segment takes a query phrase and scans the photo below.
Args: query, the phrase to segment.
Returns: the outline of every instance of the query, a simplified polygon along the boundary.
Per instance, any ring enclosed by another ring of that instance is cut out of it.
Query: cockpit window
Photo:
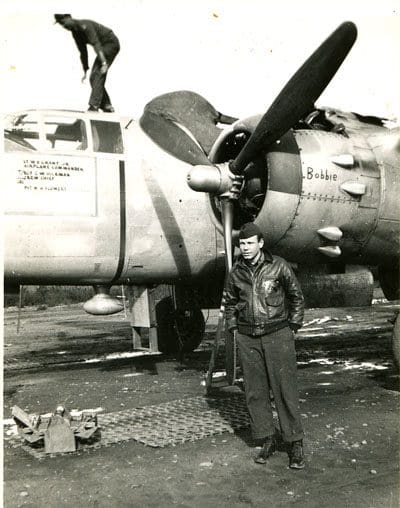
[[[34,112],[11,115],[7,115],[5,119],[4,132],[4,148],[5,152],[20,151],[36,151],[39,147],[39,131],[37,114]]]
[[[6,116],[5,125],[5,152],[23,151],[46,150],[69,151],[84,150],[88,150],[88,142],[86,128],[84,120],[71,116],[66,116],[50,114],[46,115],[39,122],[39,116],[37,112],[29,112],[25,113]]]
[[[46,149],[50,149],[66,151],[85,150],[88,148],[86,129],[85,122],[81,119],[77,119],[73,117],[47,116],[44,118],[45,142]]]
[[[123,144],[120,124],[116,122],[103,121],[97,120],[92,120],[91,123],[93,142],[93,150],[96,152],[100,152],[120,154],[123,153]]]
[[[120,123],[104,120],[90,120],[92,139],[88,135],[85,120],[77,115],[49,112],[28,111],[28,112],[7,115],[5,121],[5,152],[26,151],[45,151],[70,152],[92,150],[91,141],[93,142],[93,151],[112,154],[122,154],[124,150]]]

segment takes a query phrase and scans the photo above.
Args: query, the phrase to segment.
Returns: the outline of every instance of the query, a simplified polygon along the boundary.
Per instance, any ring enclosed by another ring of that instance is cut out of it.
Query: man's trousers
[[[89,105],[94,108],[107,109],[111,107],[111,100],[105,88],[105,84],[107,73],[103,74],[101,72],[102,63],[99,57],[96,57],[91,70],[90,78],[90,82],[92,89],[91,95],[89,101]],[[104,45],[102,49],[108,65],[110,67],[120,49],[118,41]]]
[[[274,434],[275,429],[271,404],[270,389],[272,392],[279,421],[281,434],[284,441],[290,442],[303,439],[303,432],[299,407],[299,402],[297,384],[297,375],[296,356],[293,333],[288,326],[272,333],[260,336],[249,336],[239,333],[237,335],[237,341],[243,372],[247,405],[250,415],[252,433],[254,439],[263,439]]]

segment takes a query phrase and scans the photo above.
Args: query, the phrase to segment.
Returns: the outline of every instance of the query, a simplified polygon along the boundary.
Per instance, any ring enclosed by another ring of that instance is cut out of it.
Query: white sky
[[[70,33],[53,23],[53,12],[67,12],[78,18],[89,18],[104,24],[114,30],[121,42],[121,51],[110,70],[107,87],[118,113],[139,117],[145,104],[155,95],[174,90],[189,89],[200,93],[220,111],[238,117],[264,112],[294,72],[324,39],[342,22],[348,20],[355,22],[358,28],[358,38],[348,57],[317,103],[359,113],[400,118],[400,77],[399,60],[400,38],[400,2],[392,0],[283,0],[272,2],[268,0],[67,0],[2,0],[2,110],[7,111],[39,107],[75,109],[86,109],[90,84],[81,85],[82,70],[77,49]],[[90,62],[95,54],[89,49]]]

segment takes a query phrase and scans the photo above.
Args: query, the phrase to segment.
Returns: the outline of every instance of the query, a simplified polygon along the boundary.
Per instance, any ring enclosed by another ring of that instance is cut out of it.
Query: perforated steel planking
[[[134,440],[148,446],[157,447],[173,446],[186,442],[195,441],[203,438],[228,432],[232,433],[238,429],[248,427],[250,422],[245,399],[242,394],[221,398],[206,398],[201,396],[182,399],[141,408],[134,408],[126,410],[98,415],[98,424],[101,430],[101,439],[95,444],[81,444],[79,450],[87,450],[130,440]],[[46,455],[41,449],[30,447],[23,443],[18,436],[14,436],[5,440],[15,447],[21,447],[37,458],[42,458]]]

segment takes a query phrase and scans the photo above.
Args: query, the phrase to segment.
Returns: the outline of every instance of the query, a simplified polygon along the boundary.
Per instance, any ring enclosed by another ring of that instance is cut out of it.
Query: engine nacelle
[[[315,307],[321,308],[326,307],[358,307],[371,305],[373,297],[374,285],[374,280],[372,272],[368,268],[360,266],[348,265],[342,273],[324,273],[308,267],[299,267],[298,277],[305,300],[306,306],[310,308]]]
[[[398,258],[400,249],[400,202],[399,155],[396,150],[391,150],[385,140],[393,137],[388,129],[370,140],[348,131],[346,136],[342,133],[308,129],[301,129],[288,132],[248,169],[245,188],[239,201],[240,209],[236,215],[236,226],[253,219],[265,234],[266,243],[275,253],[293,261],[310,265],[330,263],[377,265],[393,265]],[[213,161],[220,162],[234,157],[239,151],[257,123],[258,117],[238,122],[218,138],[211,153]],[[220,219],[217,203],[213,203],[216,219]],[[237,142],[241,135],[243,143]]]

